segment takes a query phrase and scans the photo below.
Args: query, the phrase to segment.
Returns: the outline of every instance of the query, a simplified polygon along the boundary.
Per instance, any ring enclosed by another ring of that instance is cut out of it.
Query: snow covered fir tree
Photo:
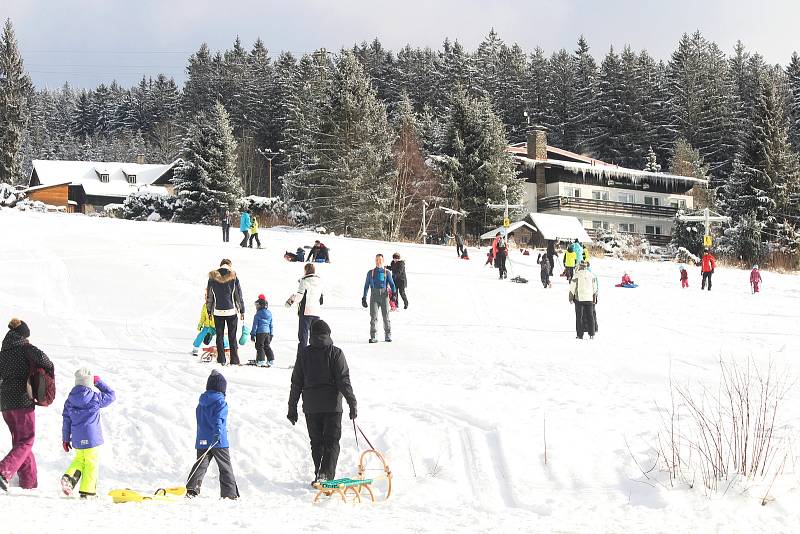
[[[0,183],[12,184],[23,178],[21,170],[19,154],[23,136],[26,129],[30,112],[30,108],[28,100],[33,88],[30,78],[25,72],[22,58],[19,51],[15,34],[10,20],[6,20],[0,38]]]

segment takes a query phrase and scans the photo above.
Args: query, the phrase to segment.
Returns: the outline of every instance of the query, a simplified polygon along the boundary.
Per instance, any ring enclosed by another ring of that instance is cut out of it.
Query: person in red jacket
[[[701,266],[702,275],[701,290],[705,289],[707,280],[708,283],[708,290],[711,291],[712,281],[712,276],[715,270],[716,262],[714,257],[707,248],[705,250],[702,259],[702,268]]]
[[[758,293],[762,280],[759,269],[758,265],[754,265],[752,270],[750,274],[750,281],[753,294],[754,293]]]
[[[688,278],[688,272],[685,266],[681,265],[680,268],[680,279],[682,288],[687,288],[689,287]]]

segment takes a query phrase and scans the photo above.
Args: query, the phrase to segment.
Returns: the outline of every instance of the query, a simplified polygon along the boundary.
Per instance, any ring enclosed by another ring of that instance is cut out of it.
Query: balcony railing
[[[537,208],[539,212],[558,211],[577,211],[615,215],[636,216],[646,218],[673,218],[679,209],[673,207],[609,201],[565,196],[552,196],[538,199]]]

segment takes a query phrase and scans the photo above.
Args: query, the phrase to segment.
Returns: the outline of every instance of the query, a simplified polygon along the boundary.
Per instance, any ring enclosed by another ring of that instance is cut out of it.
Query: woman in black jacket
[[[398,304],[398,295],[403,298],[404,305],[404,309],[408,309],[408,302],[405,290],[407,286],[407,280],[404,260],[402,260],[399,253],[393,253],[393,259],[389,267],[396,286],[397,292],[392,296],[396,307]]]
[[[32,449],[35,437],[35,405],[28,390],[28,381],[30,362],[43,369],[53,377],[54,365],[43,352],[28,342],[30,331],[25,322],[15,318],[8,323],[9,330],[4,339],[0,351],[0,410],[12,436],[12,449],[0,462],[0,490],[7,491],[8,483],[15,474],[19,475],[20,488],[32,489],[37,487],[37,471],[35,458]]]

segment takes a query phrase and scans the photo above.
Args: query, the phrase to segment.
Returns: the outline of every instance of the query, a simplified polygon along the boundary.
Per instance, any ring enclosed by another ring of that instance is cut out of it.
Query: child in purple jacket
[[[109,406],[115,399],[115,392],[97,376],[93,376],[91,371],[83,367],[75,372],[75,386],[69,394],[63,409],[62,441],[64,451],[68,452],[73,447],[76,451],[75,457],[61,480],[61,485],[64,495],[70,496],[80,480],[80,498],[95,496],[99,469],[99,446],[104,444],[100,422],[100,409]],[[99,392],[92,389],[93,384]]]

